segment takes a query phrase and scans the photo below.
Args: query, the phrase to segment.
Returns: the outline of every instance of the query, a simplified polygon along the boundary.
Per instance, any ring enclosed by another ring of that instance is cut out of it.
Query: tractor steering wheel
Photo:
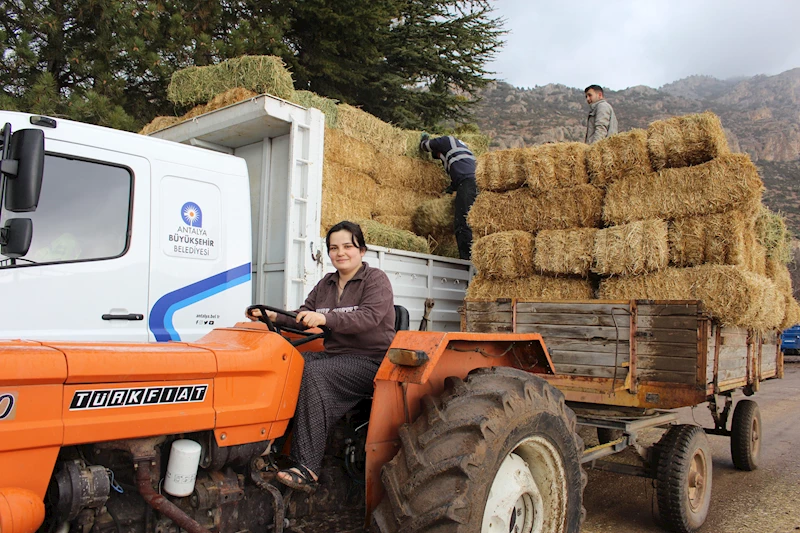
[[[318,327],[323,331],[320,333],[310,333],[304,330],[294,328],[286,327],[281,328],[268,317],[267,311],[272,311],[296,320],[297,314],[293,312],[265,305],[250,305],[246,311],[246,315],[266,324],[269,330],[280,335],[282,330],[288,332],[302,336],[303,338],[288,341],[295,347],[312,341],[321,338],[326,339],[330,333],[329,328],[322,326]]]

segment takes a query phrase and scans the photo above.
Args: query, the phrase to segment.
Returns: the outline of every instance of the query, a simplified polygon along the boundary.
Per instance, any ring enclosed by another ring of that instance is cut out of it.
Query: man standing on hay
[[[475,174],[476,164],[476,159],[465,143],[452,136],[444,136],[431,139],[427,133],[423,133],[420,142],[420,151],[432,153],[433,157],[441,160],[447,173],[452,181],[445,193],[456,191],[455,203],[454,230],[460,258],[466,260],[471,259],[472,231],[467,222],[467,214],[477,196],[477,190]]]
[[[584,90],[586,100],[590,107],[587,125],[585,140],[586,144],[592,144],[607,137],[618,133],[618,123],[613,108],[604,98],[603,88],[598,85],[591,85]]]

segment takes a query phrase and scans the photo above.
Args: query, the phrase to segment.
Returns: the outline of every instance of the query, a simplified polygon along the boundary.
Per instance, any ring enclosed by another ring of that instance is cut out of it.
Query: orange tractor
[[[260,323],[239,323],[235,327],[216,329],[196,343],[142,344],[93,344],[8,341],[0,343],[0,527],[1,533],[178,532],[282,531],[287,518],[362,506],[373,531],[485,531],[578,532],[582,519],[582,493],[585,482],[580,463],[583,445],[575,430],[576,419],[559,391],[534,374],[553,372],[548,353],[539,335],[454,333],[399,331],[377,374],[373,396],[346,416],[330,436],[318,492],[292,500],[290,491],[271,481],[294,413],[304,362],[297,348],[321,349],[318,337],[283,336]]]

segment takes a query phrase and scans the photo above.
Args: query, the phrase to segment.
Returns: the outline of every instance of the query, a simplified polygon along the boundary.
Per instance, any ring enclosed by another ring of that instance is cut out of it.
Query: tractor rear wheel
[[[447,377],[443,394],[439,397],[426,396],[423,400],[423,411],[414,423],[400,427],[401,451],[383,468],[381,476],[387,494],[372,516],[372,531],[413,533],[431,530],[462,533],[487,531],[529,533],[578,533],[583,519],[582,497],[586,478],[580,466],[583,443],[575,431],[576,415],[565,405],[562,393],[540,378],[513,368],[475,369],[465,380]]]

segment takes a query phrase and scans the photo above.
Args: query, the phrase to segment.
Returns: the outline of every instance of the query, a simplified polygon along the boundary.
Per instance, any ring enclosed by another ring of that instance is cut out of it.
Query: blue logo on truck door
[[[161,297],[155,304],[150,312],[149,327],[158,342],[175,341],[180,341],[180,337],[173,327],[173,316],[175,312],[190,305],[248,281],[251,279],[251,262],[245,264],[173,291]]]
[[[202,228],[202,211],[198,205],[192,202],[187,202],[182,206],[181,215],[186,225],[199,228]]]

